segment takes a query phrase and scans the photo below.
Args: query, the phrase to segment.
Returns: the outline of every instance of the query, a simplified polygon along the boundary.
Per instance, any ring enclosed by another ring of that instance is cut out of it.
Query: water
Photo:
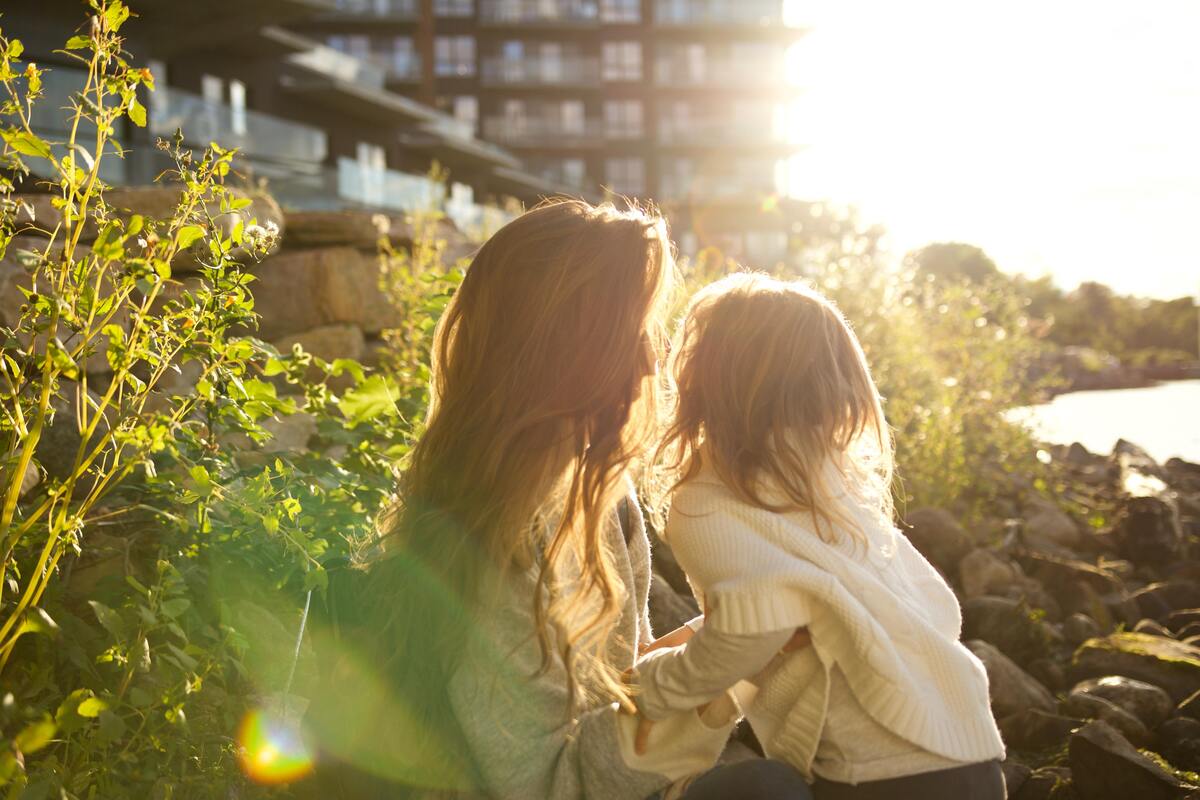
[[[1027,421],[1043,440],[1054,443],[1081,442],[1090,452],[1108,454],[1119,437],[1141,446],[1160,463],[1171,457],[1178,457],[1200,464],[1200,380],[1170,381],[1146,388],[1073,392],[1057,396],[1049,403],[1015,410],[1014,416]]]

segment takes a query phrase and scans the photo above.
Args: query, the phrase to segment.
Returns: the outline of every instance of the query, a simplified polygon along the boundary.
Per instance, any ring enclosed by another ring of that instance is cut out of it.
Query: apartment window
[[[544,82],[553,83],[562,82],[564,75],[563,49],[561,43],[542,43],[539,48],[539,67],[541,74],[541,78]]]
[[[585,132],[585,108],[582,100],[568,100],[562,102],[560,107],[561,123],[561,129],[564,134],[581,135]]]
[[[692,188],[695,163],[691,158],[676,158],[663,163],[660,191],[665,198],[676,198],[686,196]]]
[[[689,104],[683,101],[675,101],[666,104],[662,107],[659,122],[659,136],[664,141],[670,141],[686,135],[692,126],[692,110]]]
[[[645,193],[645,167],[642,159],[634,157],[606,158],[605,167],[605,174],[606,184],[615,192],[630,195],[639,195]]]
[[[475,73],[475,39],[470,36],[435,37],[435,74],[439,76],[467,76]]]
[[[448,17],[469,17],[473,15],[474,11],[473,6],[473,0],[434,0],[434,4],[433,8],[435,16]]]
[[[478,102],[478,98],[474,96],[458,96],[453,99],[453,117],[466,125],[469,125],[473,131],[477,127],[479,109]]]
[[[203,100],[207,103],[214,105],[219,105],[224,103],[224,81],[219,77],[205,73],[201,78],[201,95]]]
[[[586,165],[583,159],[575,158],[569,158],[563,160],[561,164],[562,178],[562,182],[570,186],[582,186],[586,180]]]
[[[614,138],[640,138],[643,134],[643,107],[641,102],[637,100],[611,100],[604,103],[605,132],[607,136]]]
[[[326,41],[330,47],[340,52],[362,60],[370,59],[371,52],[371,43],[369,37],[364,35],[346,35],[329,37]]]
[[[601,18],[604,23],[636,23],[640,21],[640,10],[641,0],[601,0]]]
[[[605,80],[640,80],[642,76],[642,54],[640,42],[604,42],[602,53],[602,75]]]
[[[404,36],[397,36],[392,39],[389,59],[391,70],[396,74],[402,76],[416,76],[419,71],[419,63],[413,38]]]
[[[364,169],[380,171],[384,170],[386,166],[386,157],[384,148],[380,145],[366,142],[358,142],[356,146],[356,160]]]

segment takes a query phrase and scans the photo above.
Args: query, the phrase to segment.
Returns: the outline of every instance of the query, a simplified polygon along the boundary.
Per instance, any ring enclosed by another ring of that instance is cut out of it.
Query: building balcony
[[[785,27],[783,11],[784,0],[656,0],[654,7],[654,24],[665,27],[705,27],[720,28],[732,26],[744,28],[749,27],[769,29]]]
[[[725,88],[786,91],[791,88],[785,79],[783,63],[770,63],[756,64],[736,61],[729,59],[715,62],[709,61],[701,70],[677,61],[658,61],[655,70],[655,84],[660,87],[677,88]]]
[[[369,207],[413,212],[433,208],[439,199],[440,187],[428,177],[403,173],[392,170],[366,167],[354,159],[344,157],[337,160],[336,171],[336,186],[337,196],[348,203]]]
[[[513,147],[563,147],[598,146],[604,142],[604,125],[602,120],[596,119],[585,120],[581,123],[567,123],[560,119],[516,118],[495,117],[483,120],[484,138]]]
[[[319,16],[319,20],[373,20],[399,22],[416,21],[420,18],[420,0],[336,0],[336,8]]]
[[[600,25],[598,3],[594,0],[480,0],[479,19],[482,24],[492,26],[540,26],[591,27]]]
[[[148,126],[150,133],[157,136],[170,137],[177,130],[182,130],[186,141],[196,146],[204,146],[213,141],[225,148],[237,148],[240,155],[254,161],[275,162],[291,162],[313,165],[324,162],[327,152],[327,136],[323,130],[252,110],[208,101],[196,95],[169,87],[160,87],[150,95]]]
[[[600,77],[599,62],[594,58],[539,59],[535,58],[518,60],[501,58],[485,60],[482,73],[483,83],[492,86],[573,87],[598,85]]]
[[[658,143],[667,146],[721,147],[788,147],[787,143],[774,132],[771,120],[755,126],[752,121],[723,119],[686,121],[660,121],[657,133]]]

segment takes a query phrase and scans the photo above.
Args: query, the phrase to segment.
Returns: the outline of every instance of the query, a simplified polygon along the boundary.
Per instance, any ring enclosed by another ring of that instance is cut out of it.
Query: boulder
[[[1176,800],[1184,797],[1192,789],[1151,759],[1137,751],[1115,728],[1102,721],[1093,721],[1082,727],[1071,736],[1068,753],[1074,785],[1084,800]]]
[[[669,544],[658,535],[651,535],[652,561],[654,571],[662,577],[674,591],[685,596],[692,596],[692,591],[685,572],[679,565]]]
[[[1086,641],[1075,652],[1071,671],[1076,680],[1114,675],[1123,675],[1163,688],[1176,703],[1200,689],[1200,648],[1170,639],[1132,632],[1122,632]]]
[[[335,246],[344,246],[374,251],[381,236],[386,235],[394,242],[411,242],[413,229],[407,220],[399,216],[385,215],[362,211],[349,211],[291,210],[286,213],[287,227],[284,243],[287,248],[319,248]]]
[[[351,325],[329,325],[308,330],[276,340],[272,344],[282,353],[290,352],[296,344],[305,351],[327,361],[341,358],[360,359],[365,348],[365,339],[360,329]]]
[[[1135,602],[1142,615],[1157,620],[1169,620],[1173,611],[1193,608],[1200,604],[1200,582],[1184,579],[1178,579],[1153,583],[1129,595],[1129,599]]]
[[[1056,747],[1067,738],[1071,732],[1085,723],[1085,719],[1064,716],[1034,708],[1027,708],[1001,719],[998,724],[1004,741],[1007,747],[1025,751],[1036,751]]]
[[[1195,719],[1200,719],[1200,689],[1178,703],[1177,710],[1179,714]]]
[[[1111,725],[1130,741],[1140,746],[1148,745],[1150,738],[1150,731],[1138,718],[1114,703],[1100,696],[1071,692],[1061,705],[1063,713],[1082,719],[1101,720]]]
[[[994,646],[984,641],[972,640],[964,643],[983,664],[988,674],[992,709],[997,718],[1002,718],[1029,708],[1033,708],[1052,713],[1056,710],[1055,698],[1047,689]]]
[[[264,261],[253,270],[257,280],[252,286],[256,310],[261,315],[258,334],[262,339],[270,340],[329,324],[354,324],[370,335],[398,325],[402,318],[379,288],[380,271],[378,259],[373,255],[346,246],[302,251],[287,251]]]
[[[1183,556],[1185,544],[1177,507],[1163,496],[1132,496],[1123,501],[1117,512],[1113,530],[1113,536],[1122,557],[1140,565],[1163,566]]]
[[[661,576],[652,573],[648,602],[651,627],[656,636],[662,636],[699,615],[699,611],[692,597],[682,595],[674,591]]]
[[[970,599],[986,595],[1003,595],[1007,589],[1022,580],[1024,576],[1019,566],[989,550],[979,548],[973,550],[960,560],[958,567],[959,584],[965,597]]]
[[[1052,502],[1037,496],[1024,511],[1025,521],[1023,531],[1023,540],[1034,549],[1048,549],[1052,551],[1062,548],[1072,552],[1083,543],[1083,534],[1073,519]],[[1047,544],[1052,546],[1048,548],[1043,548]]]
[[[1084,694],[1101,697],[1117,705],[1134,716],[1150,729],[1160,725],[1170,714],[1173,706],[1171,698],[1164,690],[1148,683],[1123,676],[1113,675],[1079,682],[1071,691],[1071,695]]]
[[[963,638],[980,639],[992,643],[1016,662],[1026,664],[1049,653],[1051,639],[1045,623],[1035,617],[1031,609],[1023,603],[1005,598],[985,596],[968,600],[962,605],[963,623]]]
[[[1172,611],[1166,619],[1165,623],[1171,630],[1178,631],[1193,623],[1200,623],[1200,608],[1191,608]]]
[[[1085,614],[1077,612],[1069,616],[1062,624],[1062,630],[1065,640],[1073,646],[1077,646],[1088,639],[1102,635],[1102,630],[1097,622],[1091,617]]]
[[[1029,766],[1013,760],[1010,758],[1004,761],[1001,766],[1005,782],[1006,794],[1009,798],[1014,797],[1031,774],[1032,770]]]
[[[1158,739],[1158,751],[1175,768],[1192,772],[1200,772],[1200,721],[1185,716],[1165,721],[1156,731]]]
[[[923,507],[909,512],[905,519],[906,534],[917,550],[946,575],[954,575],[954,569],[973,547],[973,542],[965,530],[949,512],[941,508]]]
[[[1050,800],[1063,797],[1063,793],[1071,785],[1071,775],[1070,770],[1064,767],[1041,767],[1030,774],[1016,793],[1009,795],[1010,800]]]

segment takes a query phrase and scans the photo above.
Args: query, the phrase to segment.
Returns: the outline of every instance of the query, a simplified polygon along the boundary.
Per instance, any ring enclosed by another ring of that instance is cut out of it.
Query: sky
[[[932,241],[964,241],[980,246],[1006,271],[1050,276],[1066,290],[1087,279],[1103,282],[1123,293],[1165,298],[1200,292],[1200,0],[1005,0],[787,0],[790,18],[808,30],[788,61],[789,78],[799,87],[793,134],[804,149],[790,164],[788,193],[857,207],[863,220],[886,226],[892,251],[902,253]]]

